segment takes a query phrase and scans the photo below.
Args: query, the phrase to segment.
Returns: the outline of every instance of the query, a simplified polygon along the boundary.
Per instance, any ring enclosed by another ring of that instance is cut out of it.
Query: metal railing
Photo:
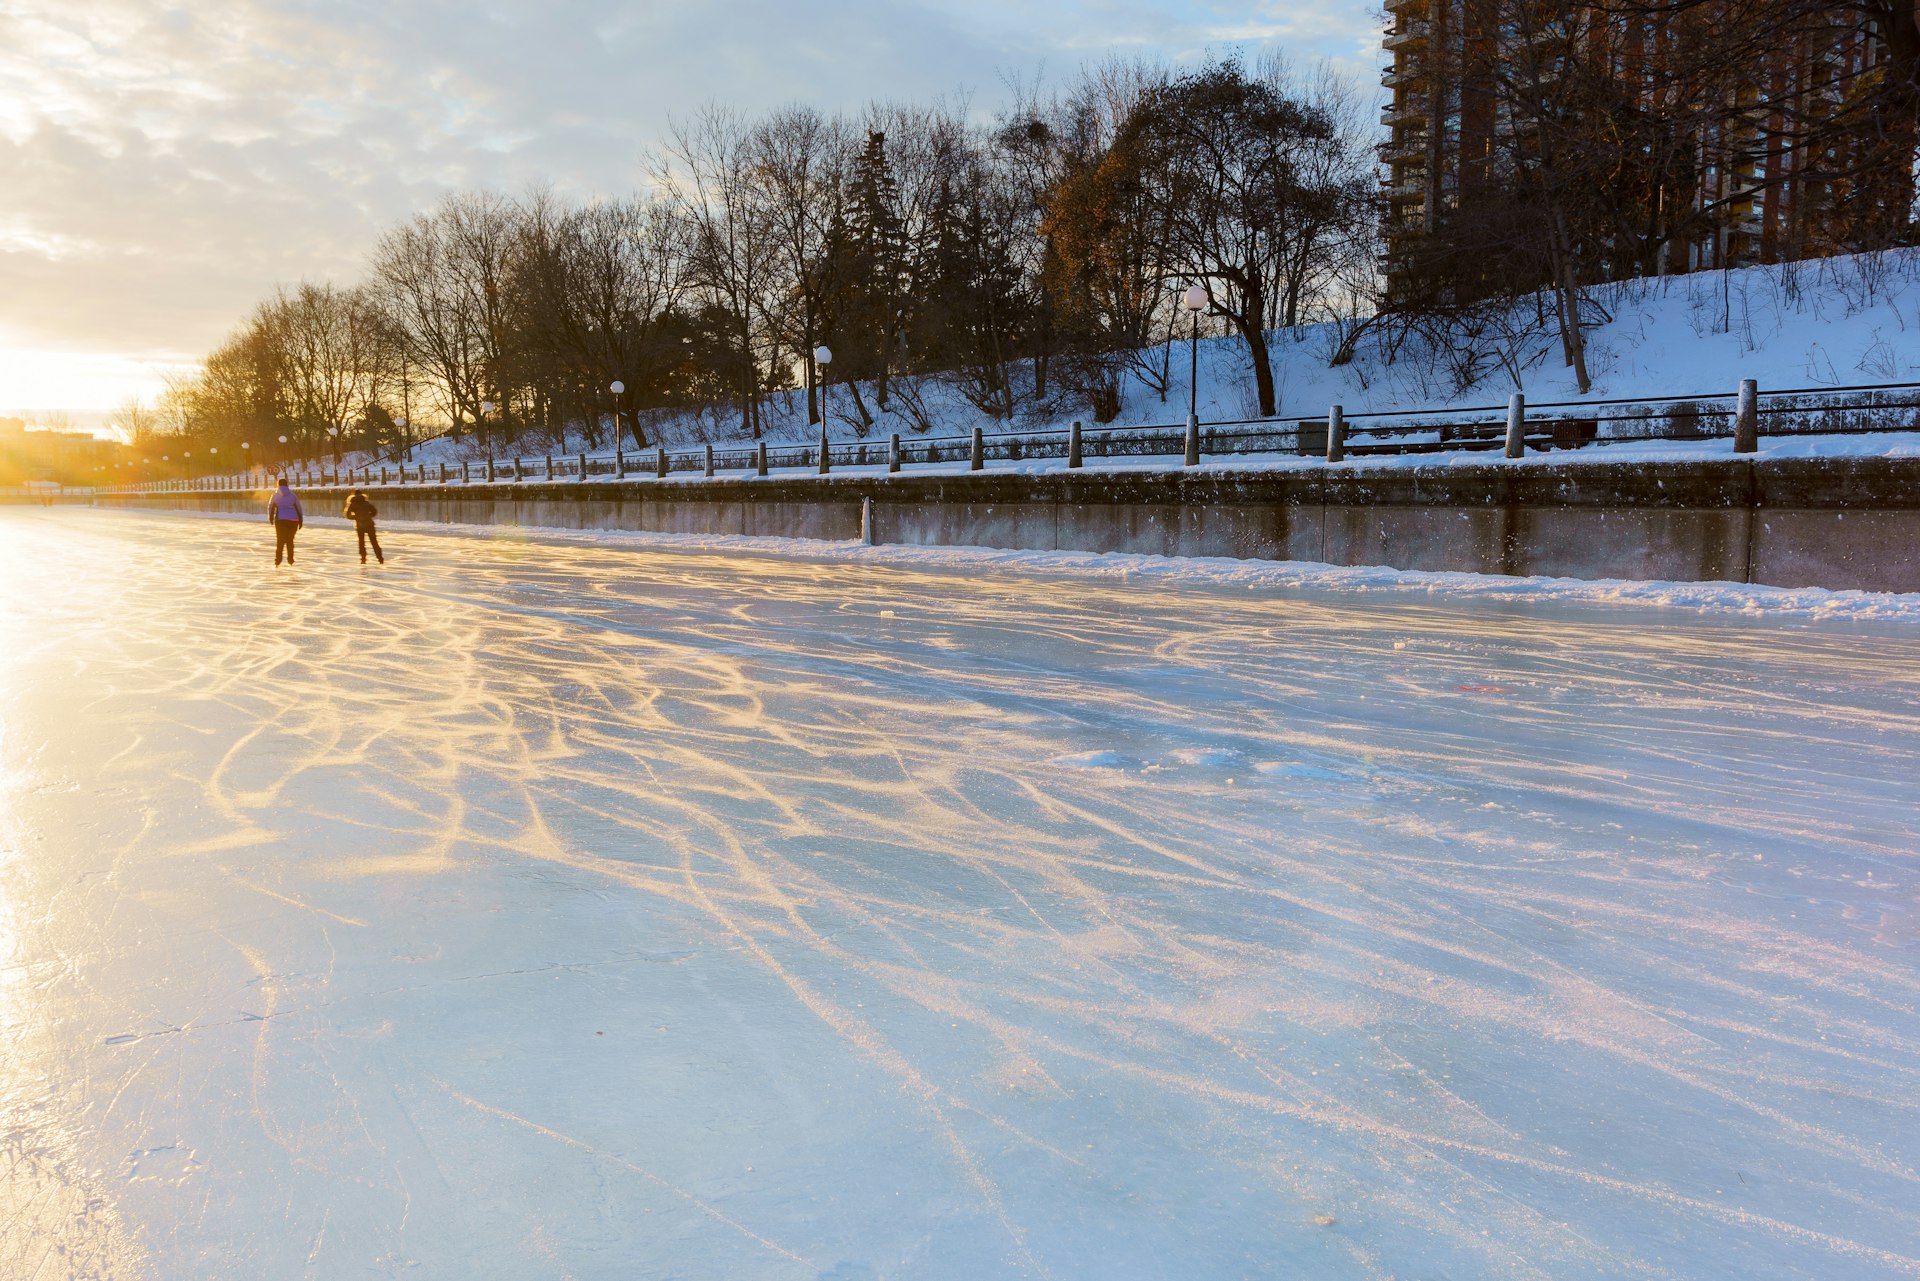
[[[1070,469],[1101,461],[1166,459],[1168,468],[1268,454],[1323,459],[1332,464],[1362,456],[1504,450],[1507,455],[1660,441],[1731,441],[1734,452],[1750,452],[1759,438],[1920,430],[1920,382],[1760,391],[1749,382],[1743,392],[1526,404],[1517,394],[1505,405],[1348,413],[1333,405],[1324,418],[1087,428],[1077,422],[1068,427],[904,439],[839,441],[802,443],[743,442],[673,450],[661,448],[611,457],[548,454],[456,463],[386,464],[344,468],[316,464],[239,474],[152,482],[101,489],[108,494],[253,490],[269,483],[271,473],[304,487],[492,484],[690,477],[762,477],[776,472],[826,474],[842,468],[883,469],[889,473],[928,467],[1062,461]]]
[[[0,486],[0,500],[13,501],[30,501],[40,503],[67,502],[89,500],[97,491],[95,486],[68,485],[57,483],[14,485]]]

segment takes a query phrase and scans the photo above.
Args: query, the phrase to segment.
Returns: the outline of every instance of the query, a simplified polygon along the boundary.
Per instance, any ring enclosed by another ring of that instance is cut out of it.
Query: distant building
[[[90,485],[102,482],[104,469],[112,467],[122,449],[115,441],[99,439],[87,433],[29,429],[24,421],[16,418],[0,418],[0,485],[21,485],[33,482],[55,482],[66,485]]]
[[[1528,38],[1517,34],[1513,14],[1523,13],[1532,40],[1565,41],[1567,29],[1604,30],[1614,83],[1650,113],[1658,113],[1672,87],[1664,62],[1674,37],[1650,19],[1631,21],[1597,6],[1549,0],[1525,8],[1482,0],[1384,0],[1391,24],[1383,43],[1391,61],[1381,80],[1392,96],[1381,117],[1390,137],[1380,147],[1387,273],[1390,284],[1422,237],[1432,235],[1465,200],[1500,183],[1501,154],[1531,127],[1506,105],[1488,67],[1511,65],[1514,49]],[[1769,59],[1741,69],[1745,81],[1735,91],[1739,122],[1724,137],[1708,130],[1696,138],[1687,162],[1694,177],[1691,193],[1645,193],[1644,225],[1680,228],[1651,269],[1660,275],[1816,256],[1849,247],[1835,242],[1829,225],[1837,193],[1826,173],[1845,168],[1844,142],[1827,135],[1816,149],[1795,134],[1823,103],[1839,104],[1884,68],[1886,43],[1875,27],[1835,19],[1831,38],[1774,50]],[[1914,197],[1911,174],[1893,176],[1884,200],[1904,213]],[[1767,105],[1790,100],[1803,106],[1799,124]],[[1691,204],[1687,209],[1656,208],[1656,204]],[[1726,11],[1716,21],[1739,21]]]

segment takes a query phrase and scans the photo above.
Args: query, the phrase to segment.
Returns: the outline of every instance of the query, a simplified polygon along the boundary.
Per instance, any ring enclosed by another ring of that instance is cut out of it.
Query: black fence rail
[[[1732,393],[1528,404],[1517,394],[1504,406],[1350,413],[1331,405],[1325,417],[1087,428],[1076,422],[1065,428],[989,432],[977,427],[969,435],[802,443],[745,442],[675,450],[620,451],[611,457],[549,454],[434,464],[379,463],[353,467],[296,464],[276,471],[298,485],[431,485],[730,476],[882,468],[891,473],[917,468],[1063,461],[1069,469],[1116,459],[1162,460],[1170,468],[1245,457],[1282,455],[1323,460],[1331,465],[1366,456],[1502,451],[1505,457],[1648,442],[1728,440],[1734,453],[1754,452],[1761,437],[1810,436],[1920,430],[1920,382],[1760,391],[1750,379]],[[154,482],[102,489],[105,494],[246,490],[267,483],[267,471]]]

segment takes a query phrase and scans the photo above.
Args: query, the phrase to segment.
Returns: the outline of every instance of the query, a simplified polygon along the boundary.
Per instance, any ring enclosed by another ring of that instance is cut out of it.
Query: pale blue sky
[[[1229,4],[1146,0],[1064,3],[848,0],[842,3],[397,0],[0,0],[0,413],[52,408],[96,411],[157,382],[156,366],[202,355],[277,281],[353,278],[378,231],[454,188],[551,182],[573,192],[628,190],[670,115],[713,99],[754,111],[801,99],[832,110],[878,98],[918,99],[967,92],[978,110],[998,105],[1006,74],[1064,79],[1080,64],[1116,53],[1191,59],[1211,50],[1281,47],[1302,58],[1333,57],[1365,76],[1380,58],[1373,0]]]

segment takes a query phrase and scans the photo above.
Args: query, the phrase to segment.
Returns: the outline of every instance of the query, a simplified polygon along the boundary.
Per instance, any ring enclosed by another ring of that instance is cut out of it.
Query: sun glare
[[[166,374],[180,363],[162,358],[142,359],[119,354],[75,351],[39,350],[0,343],[0,416],[30,416],[55,412],[70,415],[76,425],[93,425],[109,416],[115,408],[136,397],[151,403],[164,388]]]

